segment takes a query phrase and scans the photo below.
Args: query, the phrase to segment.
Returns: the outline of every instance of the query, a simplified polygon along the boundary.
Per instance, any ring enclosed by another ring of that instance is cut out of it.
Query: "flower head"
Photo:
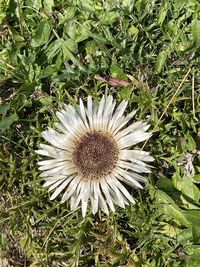
[[[40,149],[35,152],[41,155],[52,158],[39,162],[41,174],[45,181],[44,186],[49,187],[49,191],[54,191],[51,197],[52,201],[62,192],[62,203],[69,199],[71,202],[71,210],[76,209],[81,201],[82,215],[86,215],[88,203],[90,201],[94,215],[100,207],[107,215],[110,209],[115,212],[115,204],[123,208],[127,203],[135,203],[133,198],[122,183],[124,183],[134,188],[142,188],[140,182],[146,182],[146,179],[138,173],[150,173],[150,167],[146,164],[154,160],[147,151],[135,150],[128,149],[136,144],[148,139],[151,134],[146,132],[149,127],[145,122],[138,121],[133,123],[126,127],[127,124],[137,112],[133,111],[126,116],[123,115],[127,105],[127,101],[122,101],[117,108],[112,96],[108,96],[106,100],[104,95],[99,103],[94,102],[90,96],[87,99],[87,106],[85,108],[81,99],[77,109],[67,104],[57,115],[60,122],[57,123],[56,130],[50,128],[43,132],[42,136],[50,145],[44,144],[40,144]]]

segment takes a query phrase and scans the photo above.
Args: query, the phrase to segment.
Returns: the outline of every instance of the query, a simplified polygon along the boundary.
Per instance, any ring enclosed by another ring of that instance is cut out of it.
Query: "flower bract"
[[[83,218],[86,214],[89,202],[94,215],[99,209],[103,210],[107,215],[110,210],[115,211],[116,204],[123,208],[130,203],[135,203],[134,199],[129,192],[125,184],[134,188],[142,188],[141,184],[148,180],[139,173],[150,173],[149,162],[154,161],[151,155],[147,152],[141,150],[133,149],[133,146],[148,139],[151,135],[147,131],[149,127],[146,122],[138,121],[130,123],[136,112],[135,110],[125,116],[124,113],[128,103],[127,101],[123,101],[117,106],[111,95],[106,98],[103,96],[99,104],[92,100],[91,96],[87,97],[87,105],[85,107],[81,98],[77,109],[70,105],[65,105],[63,109],[56,114],[60,122],[56,124],[56,129],[49,128],[42,133],[43,138],[50,144],[40,144],[40,149],[35,152],[49,158],[39,162],[41,174],[41,177],[45,180],[44,187],[48,187],[50,191],[54,191],[51,196],[51,200],[55,199],[58,195],[62,195],[61,201],[62,203],[70,199],[71,211],[81,205]]]

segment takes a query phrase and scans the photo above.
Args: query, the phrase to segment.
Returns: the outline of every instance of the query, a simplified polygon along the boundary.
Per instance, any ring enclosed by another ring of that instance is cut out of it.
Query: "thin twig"
[[[7,63],[1,59],[0,58],[0,63],[1,63],[12,69],[14,69],[16,68],[11,65]]]

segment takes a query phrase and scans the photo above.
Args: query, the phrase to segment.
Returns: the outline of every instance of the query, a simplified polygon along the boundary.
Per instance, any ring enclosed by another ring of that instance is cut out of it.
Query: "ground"
[[[131,0],[121,1],[73,0],[69,1],[41,0],[8,1],[0,1],[0,186],[1,190],[0,203],[0,254],[2,267],[9,266],[74,266],[87,267],[92,266],[105,267],[109,266],[144,267],[180,266],[193,267],[198,266],[200,254],[200,189],[199,185],[200,179],[200,85],[200,4],[198,0]],[[85,101],[89,94],[98,101],[102,95],[112,94],[118,103],[124,99],[128,100],[127,112],[137,109],[134,120],[143,120],[149,123],[152,136],[142,147],[155,158],[152,172],[148,177],[149,181],[144,190],[128,190],[137,201],[136,205],[131,205],[123,209],[119,208],[108,216],[101,212],[93,217],[91,210],[83,220],[79,207],[75,212],[70,212],[68,203],[60,204],[60,198],[50,202],[48,190],[42,187],[43,182],[39,176],[37,162],[40,158],[35,152],[42,140],[41,133],[48,126],[54,126],[57,119],[55,113],[66,103],[76,106],[80,97]]]

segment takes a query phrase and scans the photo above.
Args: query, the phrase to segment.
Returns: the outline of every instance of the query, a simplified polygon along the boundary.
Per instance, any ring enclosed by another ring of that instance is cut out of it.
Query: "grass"
[[[105,1],[89,0],[71,1],[41,0],[11,1],[0,1],[0,149],[0,186],[1,190],[0,203],[0,258],[16,266],[73,266],[88,267],[127,266],[145,267],[180,266],[193,267],[198,266],[200,254],[200,186],[200,158],[199,154],[200,142],[200,71],[200,5],[198,0],[148,0]],[[43,188],[37,167],[38,155],[34,152],[41,140],[41,132],[49,125],[53,126],[56,119],[55,113],[65,103],[77,104],[80,96],[84,101],[89,94],[98,100],[104,94],[112,94],[118,102],[126,98],[129,102],[128,111],[137,108],[136,119],[148,120],[154,135],[144,146],[155,158],[153,173],[149,177],[149,182],[144,191],[131,191],[132,195],[138,200],[136,205],[130,205],[124,210],[118,207],[116,213],[106,216],[100,212],[95,217],[90,213],[82,220],[80,208],[71,213],[67,203],[60,205],[58,200],[50,201],[48,191]]]

